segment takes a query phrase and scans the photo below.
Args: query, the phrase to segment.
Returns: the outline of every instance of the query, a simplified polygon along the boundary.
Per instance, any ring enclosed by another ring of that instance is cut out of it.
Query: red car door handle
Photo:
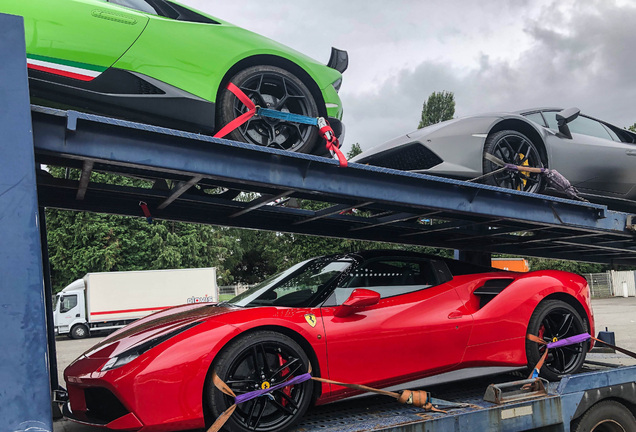
[[[448,316],[449,319],[456,319],[460,318],[464,316],[461,312],[457,311],[453,311],[455,312],[451,312]]]

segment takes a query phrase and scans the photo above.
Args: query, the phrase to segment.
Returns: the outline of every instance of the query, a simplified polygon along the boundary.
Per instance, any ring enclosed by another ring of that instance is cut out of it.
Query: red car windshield
[[[231,299],[228,303],[243,307],[266,306],[308,307],[312,301],[321,291],[329,286],[355,262],[351,258],[333,257],[322,257],[305,261],[295,265],[288,269],[267,279],[249,290]]]

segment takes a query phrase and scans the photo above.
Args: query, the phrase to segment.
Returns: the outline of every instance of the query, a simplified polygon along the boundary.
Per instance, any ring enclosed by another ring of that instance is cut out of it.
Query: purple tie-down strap
[[[586,341],[592,337],[587,333],[577,335],[573,336],[553,342],[547,344],[548,349],[560,347],[580,343]]]
[[[290,385],[298,384],[306,381],[312,378],[310,373],[306,373],[292,378],[286,381],[275,385],[269,388],[252,391],[247,393],[236,396],[235,401],[236,405],[263,395]]]

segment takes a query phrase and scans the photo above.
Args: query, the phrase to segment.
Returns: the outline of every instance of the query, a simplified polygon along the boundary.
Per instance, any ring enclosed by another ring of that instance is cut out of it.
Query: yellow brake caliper
[[[528,177],[530,176],[530,172],[526,171],[520,171],[520,173]],[[527,158],[521,165],[522,166],[529,166],[529,163]],[[522,179],[523,187],[525,188],[527,181],[526,179]],[[520,156],[520,160],[523,160],[525,156],[523,156],[525,155],[520,153],[519,156]],[[518,185],[517,190],[522,190],[520,185],[519,187]]]

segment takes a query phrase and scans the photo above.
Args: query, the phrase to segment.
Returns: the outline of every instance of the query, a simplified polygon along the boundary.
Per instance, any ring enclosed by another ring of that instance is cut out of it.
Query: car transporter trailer
[[[0,334],[0,395],[2,399],[0,431],[52,431],[51,394],[57,385],[50,282],[46,249],[45,207],[143,217],[140,201],[146,204],[153,218],[304,234],[460,249],[460,258],[488,265],[491,252],[631,265],[636,263],[635,223],[632,215],[608,210],[605,206],[509,190],[483,185],[355,164],[342,169],[336,160],[292,153],[83,113],[30,106],[22,18],[0,14],[0,84],[2,147],[0,162],[0,312],[3,330]],[[594,421],[597,415],[620,419],[620,409],[636,410],[636,367],[600,368],[547,385],[547,393],[526,399],[504,393],[513,377],[502,376],[429,387],[434,396],[462,406],[445,414],[429,412],[375,396],[312,409],[297,430],[346,431],[376,430],[395,431],[569,431],[573,420]],[[156,184],[174,183],[174,188],[135,188],[90,182],[92,171],[103,171],[154,180]],[[196,183],[256,193],[258,197],[247,203],[191,191]],[[44,164],[82,170],[79,181],[54,178],[40,168]],[[312,211],[278,204],[285,198],[308,199],[325,203],[323,210]],[[511,400],[502,404],[483,401],[482,396],[491,380],[499,384],[488,389],[494,399]],[[351,209],[369,210],[358,214]]]

